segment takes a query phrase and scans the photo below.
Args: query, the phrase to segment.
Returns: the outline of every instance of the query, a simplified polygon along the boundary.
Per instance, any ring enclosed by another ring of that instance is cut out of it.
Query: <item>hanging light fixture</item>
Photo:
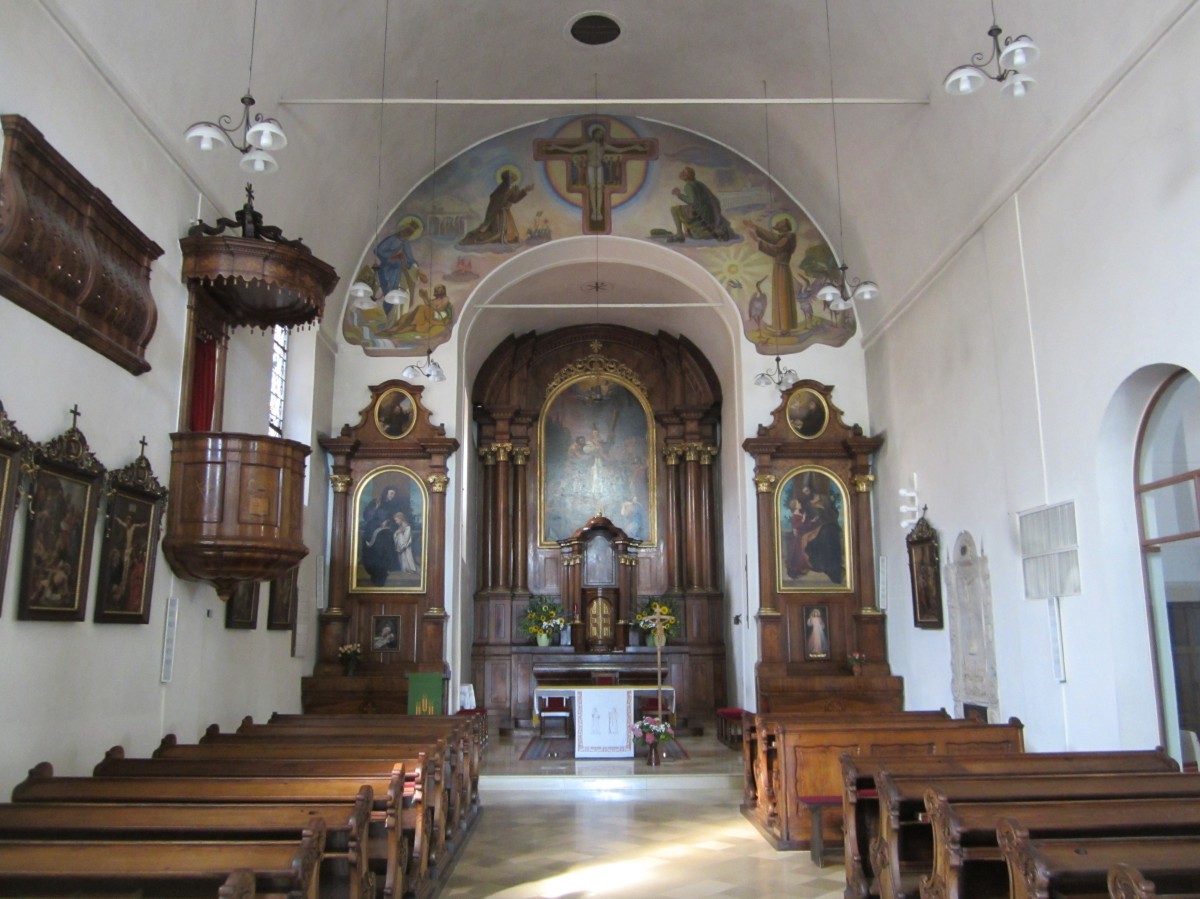
[[[390,0],[384,0],[385,10],[383,32],[383,46],[381,62],[380,95],[377,124],[377,186],[375,196],[375,214],[371,226],[377,229],[379,225],[379,200],[382,190],[383,115],[386,86],[387,48],[388,40],[388,23],[390,8]],[[348,291],[354,309],[375,309],[375,287],[363,279],[360,270],[360,279],[354,282]],[[383,299],[387,300],[395,294],[403,292],[405,303],[408,296],[407,292],[398,289],[389,292]],[[398,302],[400,298],[393,298],[391,302]]]
[[[778,353],[778,338],[775,339],[777,353],[774,368],[769,368],[756,376],[754,382],[757,386],[772,387],[788,391],[799,379],[798,374],[791,367],[783,368],[781,361],[781,357]],[[767,85],[764,79],[763,84],[764,139],[769,196],[768,209],[774,209],[774,183],[771,167],[769,124],[769,106],[766,102],[767,92]]]
[[[255,36],[257,19],[257,0],[255,0],[250,47],[250,59],[247,89],[241,100],[243,111],[240,121],[235,124],[229,115],[221,115],[216,123],[207,121],[198,122],[190,126],[185,133],[185,140],[203,151],[209,151],[220,145],[230,144],[243,155],[239,165],[245,171],[256,174],[270,174],[278,169],[278,163],[269,151],[282,150],[287,144],[287,137],[277,120],[256,113],[251,122],[251,109],[256,102],[251,92]]]
[[[1028,35],[1005,38],[1002,46],[1000,38],[1002,30],[997,24],[994,4],[991,0],[993,23],[987,33],[993,43],[991,53],[985,60],[983,52],[973,53],[971,64],[957,67],[946,76],[944,86],[947,92],[954,95],[963,95],[976,92],[988,79],[1002,84],[1002,92],[1008,96],[1018,98],[1025,96],[1037,81],[1020,70],[1035,62],[1041,51]],[[983,68],[995,64],[995,74],[991,74]]]
[[[438,157],[437,153],[439,80],[435,80],[435,94],[433,108],[433,162],[430,209],[427,217],[428,227],[432,228],[437,205],[438,189]],[[409,364],[401,373],[402,377],[411,381],[421,377],[433,383],[445,381],[447,377],[440,365],[432,359],[432,349],[427,340],[427,348],[426,361],[424,365]],[[434,270],[434,234],[430,230],[429,271],[431,278]],[[429,282],[435,299],[438,295],[438,288]]]
[[[836,280],[822,287],[817,293],[818,299],[827,304],[830,310],[837,312],[851,309],[854,301],[868,301],[878,298],[880,291],[877,283],[867,280],[863,281],[847,278],[848,267],[844,262],[839,266]],[[832,124],[838,211],[839,246],[844,245],[842,200],[840,178],[840,162],[837,131],[837,105],[834,84],[832,46],[829,3],[825,1],[829,63],[830,101]]]

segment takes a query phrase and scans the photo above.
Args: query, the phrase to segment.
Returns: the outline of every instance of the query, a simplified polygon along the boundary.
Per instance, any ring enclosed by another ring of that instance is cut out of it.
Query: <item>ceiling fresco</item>
[[[833,312],[815,296],[837,271],[833,252],[810,217],[757,166],[727,148],[692,132],[644,119],[586,115],[544,121],[504,133],[463,152],[418,185],[388,218],[371,241],[356,279],[370,285],[373,295],[348,301],[341,325],[344,339],[370,355],[418,356],[450,340],[459,313],[482,278],[519,253],[555,240],[583,235],[614,235],[662,244],[699,264],[717,280],[739,310],[745,338],[764,355],[797,353],[815,344],[843,346],[857,330],[853,312]]]

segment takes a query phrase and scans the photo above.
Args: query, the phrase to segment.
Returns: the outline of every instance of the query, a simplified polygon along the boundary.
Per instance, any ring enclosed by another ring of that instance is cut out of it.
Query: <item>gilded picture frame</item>
[[[806,387],[793,392],[788,398],[786,410],[787,422],[791,431],[799,438],[809,440],[820,437],[827,428],[830,418],[829,406],[824,396],[815,390]]]
[[[380,652],[398,652],[401,648],[400,642],[401,636],[401,620],[399,615],[393,614],[372,615],[371,624],[371,651]]]
[[[381,396],[374,409],[374,423],[382,435],[392,440],[400,440],[407,436],[412,430],[416,422],[417,406],[411,393],[401,387],[391,387]]]
[[[157,481],[145,456],[141,455],[125,468],[109,474],[104,529],[99,563],[93,621],[100,623],[147,624],[150,616],[153,583],[161,523],[168,491]]]
[[[847,592],[853,589],[853,562],[849,523],[850,492],[835,473],[819,466],[808,465],[793,469],[779,481],[775,496],[776,522],[777,526],[776,555],[777,588],[778,592],[815,593]]]
[[[353,549],[349,574],[351,592],[424,593],[427,581],[428,533],[427,523],[429,503],[427,486],[416,473],[400,465],[386,465],[371,471],[361,479],[356,489],[352,506],[355,515],[352,542]]]
[[[652,546],[657,540],[655,417],[638,384],[617,374],[588,374],[566,378],[548,392],[539,421],[539,465],[538,534],[541,547],[554,547],[599,514],[607,517],[633,539]]]
[[[31,446],[29,438],[16,427],[14,422],[8,418],[2,403],[0,403],[0,611],[2,606],[15,517],[19,502],[22,467]]]
[[[92,550],[102,485],[105,470],[89,449],[82,433],[74,427],[48,443],[33,445],[30,485],[26,508],[27,520],[23,551],[22,575],[18,601],[18,620],[80,621],[85,619]]]
[[[923,515],[906,537],[913,599],[914,626],[924,629],[944,629],[944,608],[942,594],[939,535]]]

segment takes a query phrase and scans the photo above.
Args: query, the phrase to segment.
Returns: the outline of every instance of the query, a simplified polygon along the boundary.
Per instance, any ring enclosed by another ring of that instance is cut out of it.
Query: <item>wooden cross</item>
[[[584,234],[605,234],[611,232],[611,195],[627,191],[626,163],[635,159],[648,160],[658,159],[658,140],[651,138],[614,138],[609,135],[607,124],[598,120],[583,122],[583,136],[565,139],[535,139],[534,144],[534,159],[545,162],[562,162],[567,164],[566,191],[579,196],[583,214],[582,229]]]
[[[77,402],[71,410],[69,414],[71,414],[73,419],[72,429],[77,429],[77,420],[82,414],[79,409]]]
[[[665,635],[665,626],[674,622],[674,616],[668,615],[658,612],[642,617],[641,622],[650,621],[654,627],[653,632],[655,636],[656,656],[656,673],[657,707],[658,716],[663,719],[662,690],[662,667],[661,656],[663,639]]]

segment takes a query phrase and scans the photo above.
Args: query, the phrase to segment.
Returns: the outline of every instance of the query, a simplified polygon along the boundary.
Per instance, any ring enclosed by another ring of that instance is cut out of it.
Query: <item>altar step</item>
[[[647,774],[630,772],[627,767],[618,767],[609,774],[596,770],[572,774],[480,775],[479,782],[481,802],[486,808],[488,794],[510,794],[514,792],[543,793],[571,793],[582,798],[600,798],[611,799],[630,798],[649,793],[676,793],[683,795],[701,791],[717,801],[736,804],[741,801],[743,778],[739,775],[678,772],[655,770]],[[613,765],[613,760],[604,760],[602,764]],[[588,766],[597,769],[598,764]]]

